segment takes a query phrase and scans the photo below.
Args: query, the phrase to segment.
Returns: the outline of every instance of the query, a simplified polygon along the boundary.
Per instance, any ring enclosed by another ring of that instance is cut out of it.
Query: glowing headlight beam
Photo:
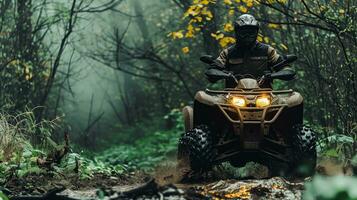
[[[256,100],[256,107],[265,107],[270,105],[271,103],[271,102],[270,98],[266,96],[261,96],[263,97],[258,97]]]
[[[246,102],[244,98],[240,97],[233,97],[231,101],[231,103],[237,106],[242,107],[246,106]]]

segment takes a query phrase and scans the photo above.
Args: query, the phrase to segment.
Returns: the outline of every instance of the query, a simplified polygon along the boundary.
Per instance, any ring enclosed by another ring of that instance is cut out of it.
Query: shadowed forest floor
[[[305,187],[305,183],[310,182],[312,178],[307,178],[303,180],[288,180],[281,177],[268,177],[268,172],[266,167],[253,163],[249,163],[243,168],[234,168],[228,164],[215,168],[211,173],[200,180],[193,183],[178,183],[177,171],[175,162],[168,160],[159,165],[152,173],[136,172],[126,173],[122,175],[118,175],[94,174],[91,179],[82,179],[76,174],[55,174],[49,171],[45,173],[41,174],[28,175],[22,179],[16,178],[10,178],[5,186],[7,194],[13,199],[69,199],[73,200],[90,199],[254,199],[301,199]],[[339,166],[324,163],[324,166],[318,167],[328,171],[328,167],[335,169],[323,173],[341,173],[337,170]]]

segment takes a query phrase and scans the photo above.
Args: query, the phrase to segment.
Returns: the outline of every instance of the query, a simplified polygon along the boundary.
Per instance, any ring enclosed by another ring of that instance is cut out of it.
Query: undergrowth
[[[148,134],[144,137],[139,139],[132,144],[122,144],[114,146],[99,153],[94,156],[95,160],[99,160],[109,165],[114,165],[120,164],[124,165],[126,169],[131,170],[151,170],[158,164],[165,159],[171,156],[175,155],[178,141],[180,135],[183,131],[182,113],[178,109],[174,109],[161,120],[168,120],[172,121],[174,125],[172,129],[168,130],[156,131]]]
[[[159,131],[154,132],[141,139],[137,140],[134,144],[130,144],[115,146],[95,155],[89,156],[89,155],[70,152],[63,157],[60,163],[52,163],[50,167],[45,168],[39,164],[39,159],[44,159],[52,153],[53,149],[63,148],[60,144],[52,148],[42,148],[47,145],[32,146],[29,137],[35,134],[41,134],[41,138],[45,138],[55,124],[51,122],[36,124],[31,113],[24,113],[15,117],[8,115],[0,115],[0,122],[1,138],[0,147],[0,184],[4,184],[9,178],[15,177],[20,178],[30,174],[52,173],[52,175],[61,174],[76,174],[83,179],[88,179],[92,177],[97,173],[114,174],[120,174],[128,171],[139,170],[151,170],[157,164],[171,154],[175,152],[178,138],[183,129],[181,113],[177,110],[174,110],[164,118],[173,120],[175,125],[171,130]]]

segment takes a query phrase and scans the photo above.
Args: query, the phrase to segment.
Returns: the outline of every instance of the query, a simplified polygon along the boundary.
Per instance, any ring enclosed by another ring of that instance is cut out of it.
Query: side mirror
[[[214,60],[213,56],[209,55],[204,55],[200,57],[200,60],[205,63],[210,64],[212,64],[213,63],[215,59]]]
[[[277,79],[286,81],[293,80],[295,78],[296,72],[292,70],[290,70],[286,69],[288,70],[284,70],[276,72],[271,74],[271,78],[273,79]]]
[[[212,68],[212,69],[207,70],[205,73],[205,75],[211,79],[219,80],[224,79],[231,77],[231,75],[227,73],[217,69]]]

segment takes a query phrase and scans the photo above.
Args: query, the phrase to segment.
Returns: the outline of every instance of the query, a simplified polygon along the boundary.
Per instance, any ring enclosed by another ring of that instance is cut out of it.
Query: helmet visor
[[[256,41],[258,34],[258,28],[254,26],[242,26],[244,27],[239,27],[235,30],[236,34],[236,38],[238,42],[244,45],[248,45],[253,43]]]

